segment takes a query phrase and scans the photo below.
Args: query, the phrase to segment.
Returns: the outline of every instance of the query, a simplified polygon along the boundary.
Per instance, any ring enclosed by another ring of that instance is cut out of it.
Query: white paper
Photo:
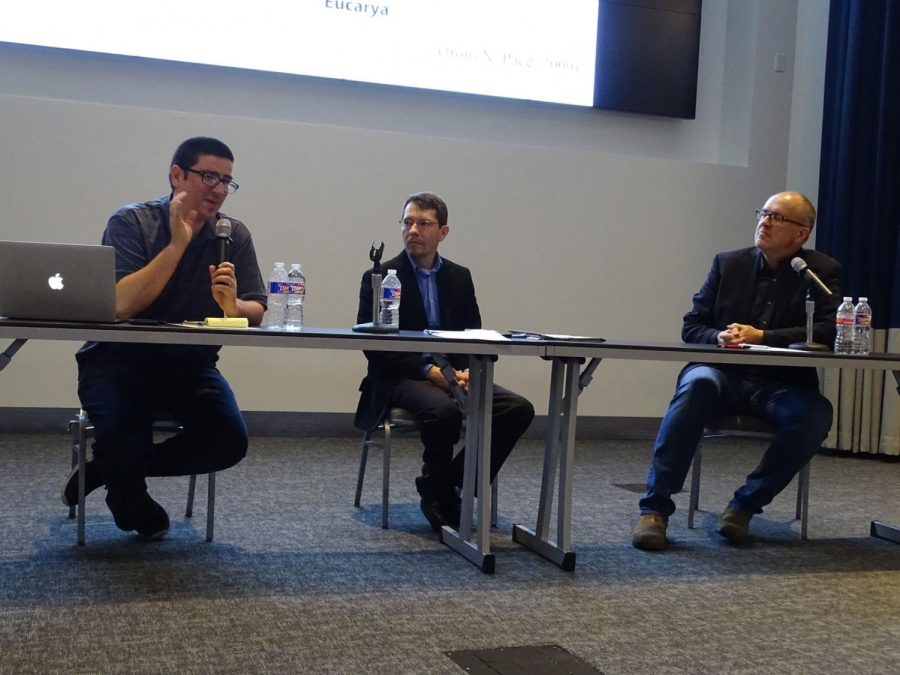
[[[771,346],[750,344],[748,347],[750,350],[765,351],[784,352],[791,353],[795,353],[798,351],[805,351],[801,350],[787,348],[769,347]]]
[[[508,339],[497,331],[485,329],[473,329],[461,331],[435,330],[427,330],[426,333],[433,336],[449,339],[470,340],[501,341],[508,341]]]

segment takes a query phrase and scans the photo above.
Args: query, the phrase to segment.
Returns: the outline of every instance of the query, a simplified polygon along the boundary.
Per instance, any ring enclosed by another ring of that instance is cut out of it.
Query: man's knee
[[[249,445],[249,437],[245,426],[242,424],[233,429],[228,439],[223,444],[223,462],[225,462],[227,468],[236,464],[246,457],[247,452]]]
[[[828,433],[831,427],[833,419],[833,407],[831,402],[823,396],[820,395],[813,399],[808,407],[804,412],[805,422],[810,429],[816,430],[823,439]]]
[[[526,398],[517,395],[514,404],[514,410],[517,417],[523,424],[527,425],[531,423],[535,415],[535,410],[533,404]]]
[[[685,397],[691,400],[704,401],[716,401],[720,398],[721,389],[719,381],[714,372],[707,368],[696,368],[682,374],[676,387],[676,397]]]
[[[207,437],[210,444],[210,453],[215,459],[216,470],[223,470],[235,465],[241,461],[246,456],[249,445],[249,437],[246,427],[241,419],[234,420],[226,417],[220,424],[214,425],[213,430],[208,433]]]

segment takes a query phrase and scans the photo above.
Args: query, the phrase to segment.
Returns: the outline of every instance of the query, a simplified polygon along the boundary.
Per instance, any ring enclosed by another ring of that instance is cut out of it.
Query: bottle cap
[[[844,302],[852,302],[852,297],[850,296],[844,296],[843,299]]]
[[[861,296],[859,298],[859,302],[867,302],[867,297]]]
[[[284,267],[284,263],[282,262],[275,262],[275,267]]]
[[[394,275],[396,274],[396,270],[394,269],[389,269],[388,272],[389,275]]]

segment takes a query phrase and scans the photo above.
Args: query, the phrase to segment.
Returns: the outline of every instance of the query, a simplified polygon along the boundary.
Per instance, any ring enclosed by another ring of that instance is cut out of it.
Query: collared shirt
[[[440,308],[436,275],[442,265],[442,260],[439,254],[435,255],[433,267],[429,270],[419,268],[407,252],[411,264],[414,270],[418,287],[423,300],[427,321],[427,328],[436,330],[441,328],[440,321]]]
[[[442,261],[440,255],[436,253],[433,266],[430,270],[424,270],[417,266],[413,259],[406,253],[413,268],[417,283],[424,305],[428,329],[436,330],[441,328],[440,321],[440,306],[437,285],[436,273],[441,269]],[[422,371],[425,376],[433,365],[429,362],[424,365]],[[423,356],[427,359],[432,355],[426,352]]]
[[[785,276],[794,274],[787,259],[774,270],[768,266],[763,255],[758,253],[759,264],[756,279],[750,324],[759,329],[764,331],[770,328],[772,320],[776,307],[776,301],[779,297],[779,287],[784,285],[786,281]]]
[[[217,243],[213,223],[225,214],[219,213],[195,235],[186,249],[173,274],[157,298],[136,317],[172,323],[221,315],[221,310],[212,296],[208,266],[217,262]],[[170,196],[122,207],[110,218],[101,243],[114,247],[116,252],[116,281],[144,267],[162,251],[171,240],[169,217]],[[266,290],[258,265],[250,232],[242,222],[231,217],[232,231],[229,258],[234,265],[237,282],[237,297],[266,305]],[[87,342],[78,353],[81,358],[90,352],[93,358],[99,353],[130,359],[161,357],[215,361],[219,347],[202,345],[168,345],[129,343],[105,343]]]
[[[788,260],[783,261],[774,269],[770,268],[761,252],[758,252],[758,264],[753,303],[751,308],[750,325],[764,331],[770,329],[778,300],[785,300],[779,291],[787,282],[786,275],[795,275]],[[767,371],[766,366],[751,365],[746,368],[747,377],[751,379],[765,379]]]

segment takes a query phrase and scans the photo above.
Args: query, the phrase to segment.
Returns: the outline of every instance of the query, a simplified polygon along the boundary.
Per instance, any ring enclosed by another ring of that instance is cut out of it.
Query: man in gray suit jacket
[[[718,532],[731,543],[740,543],[748,538],[750,519],[783,490],[820,447],[832,424],[832,406],[819,392],[817,374],[814,368],[696,364],[688,364],[680,373],[675,392],[657,436],[648,477],[647,491],[640,501],[641,516],[633,532],[633,545],[644,550],[662,550],[667,546],[666,531],[669,517],[676,508],[670,496],[681,490],[706,422],[717,416],[742,412],[764,417],[776,427],[777,435],[744,485],[737,490],[719,521]],[[781,347],[807,339],[805,305],[807,282],[792,269],[790,261],[800,256],[832,291],[832,296],[817,296],[813,328],[813,340],[830,345],[834,341],[840,265],[825,254],[803,248],[815,224],[815,209],[806,197],[794,191],[773,195],[757,213],[755,247],[717,254],[704,284],[693,299],[693,307],[684,317],[682,337],[685,342],[715,344],[723,347],[754,344]]]
[[[453,457],[453,446],[459,439],[462,416],[443,374],[427,353],[367,352],[368,371],[360,386],[361,395],[355,419],[357,428],[370,431],[380,424],[389,407],[400,407],[410,412],[419,424],[424,449],[422,475],[415,479],[422,511],[435,532],[444,525],[459,526],[460,500],[457,490],[462,485],[464,452]],[[431,329],[458,330],[481,328],[481,320],[471,275],[468,269],[439,256],[438,245],[449,233],[447,206],[437,194],[422,192],[410,196],[405,201],[400,222],[404,249],[397,257],[382,263],[382,270],[395,269],[402,286],[399,320],[400,330],[420,330]],[[525,398],[494,384],[490,476],[492,480],[534,416],[533,406]],[[372,322],[371,270],[362,275],[357,323]],[[465,391],[469,383],[465,356],[449,355],[458,385]]]

